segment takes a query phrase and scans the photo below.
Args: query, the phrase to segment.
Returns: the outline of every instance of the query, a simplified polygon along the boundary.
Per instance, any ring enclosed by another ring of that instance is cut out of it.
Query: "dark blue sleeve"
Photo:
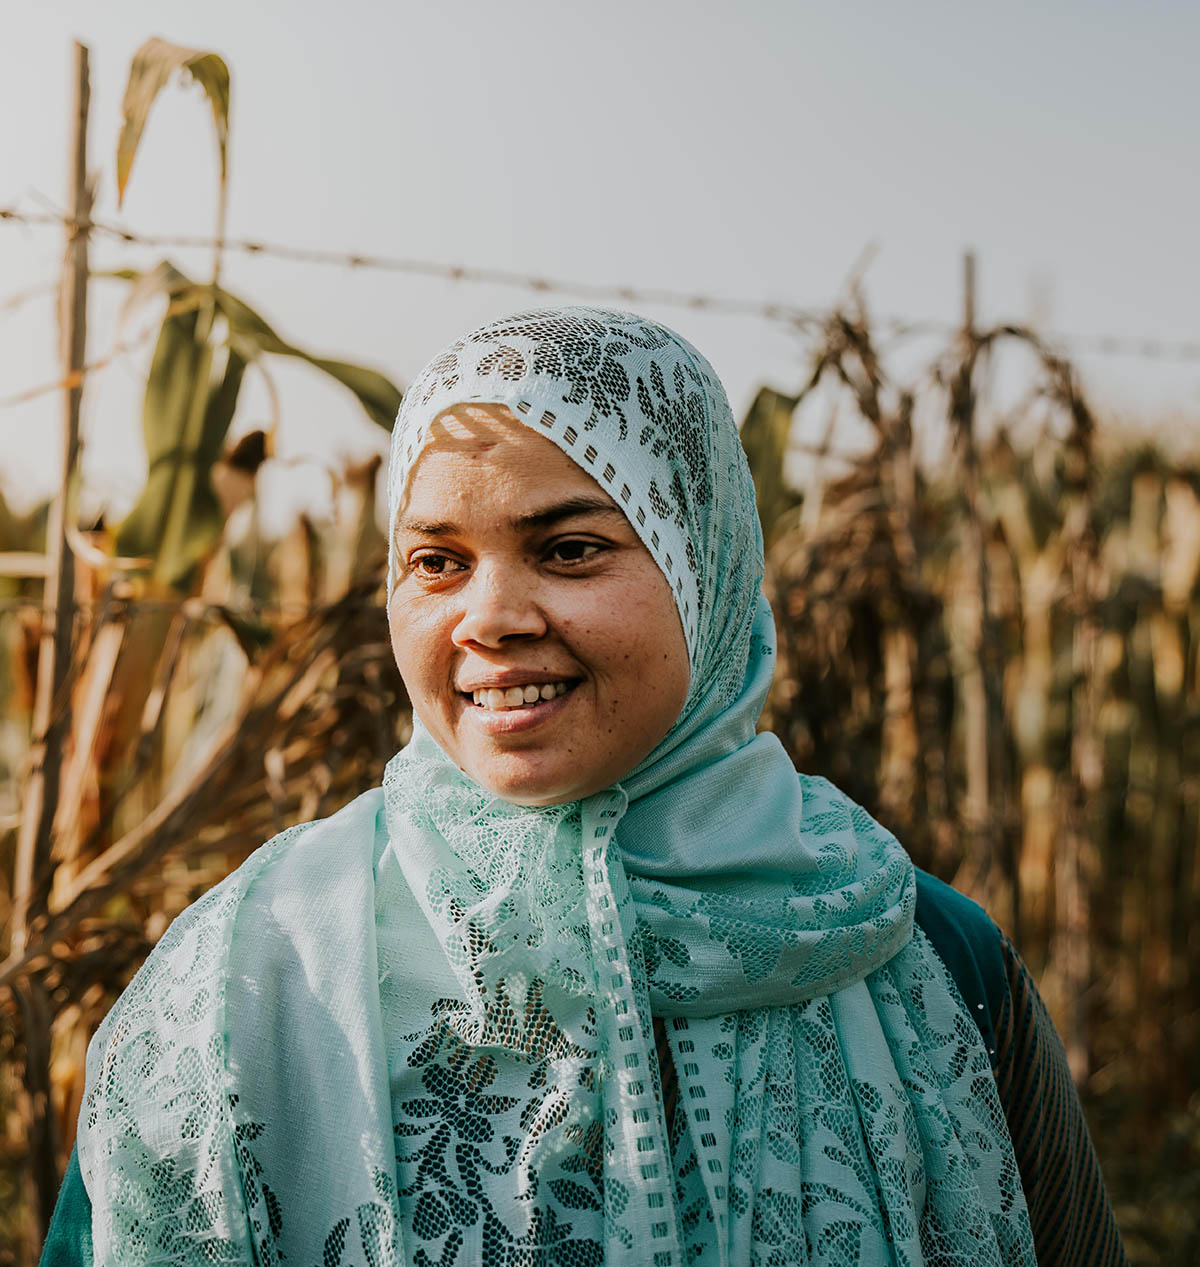
[[[917,898],[916,923],[925,933],[950,973],[979,1028],[994,1067],[997,1063],[996,1027],[1008,1000],[1008,981],[1003,935],[981,906],[934,877],[917,868],[916,873]]]
[[[1027,1203],[1038,1263],[1043,1267],[1125,1267],[1127,1261],[1099,1165],[1061,1043],[1029,973],[1014,948],[980,906],[933,877],[917,869],[917,922],[947,967],[983,1036],[997,1078],[997,1090],[1007,1121]]]
[[[40,1267],[93,1267],[93,1255],[91,1205],[89,1196],[83,1182],[76,1149],[73,1149],[66,1170],[40,1260]]]

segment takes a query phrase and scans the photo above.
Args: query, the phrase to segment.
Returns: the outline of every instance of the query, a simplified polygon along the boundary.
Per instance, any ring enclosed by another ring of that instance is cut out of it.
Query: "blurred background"
[[[0,1265],[33,1263],[73,1141],[89,1035],[173,916],[282,826],[330,812],[373,783],[408,731],[407,703],[390,657],[382,605],[381,464],[402,387],[449,338],[504,311],[571,300],[629,307],[665,321],[706,352],[727,385],[756,479],[783,654],[766,716],[802,769],[829,775],[899,835],[917,861],[981,901],[1031,963],[1065,1041],[1131,1254],[1139,1264],[1200,1261],[1200,331],[1194,66],[1200,11],[1181,2],[980,6],[616,0],[601,7],[512,0],[506,6],[134,0],[104,7],[48,0],[8,12],[0,63],[0,530]]]

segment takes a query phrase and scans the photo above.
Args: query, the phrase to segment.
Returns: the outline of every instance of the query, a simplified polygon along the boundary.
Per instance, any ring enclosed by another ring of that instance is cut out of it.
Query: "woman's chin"
[[[540,807],[566,803],[581,799],[598,789],[580,777],[579,769],[556,769],[553,762],[547,763],[518,754],[505,754],[505,757],[464,765],[465,772],[475,781],[501,799],[517,805]]]

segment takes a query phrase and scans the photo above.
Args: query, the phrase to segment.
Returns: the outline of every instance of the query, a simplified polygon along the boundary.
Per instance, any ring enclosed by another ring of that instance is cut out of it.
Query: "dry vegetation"
[[[821,407],[857,415],[871,424],[875,444],[838,477],[798,499],[777,481],[760,482],[760,509],[769,534],[769,583],[779,620],[783,669],[765,717],[803,769],[827,773],[905,840],[916,861],[980,900],[1016,941],[1040,979],[1087,1107],[1131,1253],[1139,1263],[1193,1263],[1200,1257],[1200,943],[1196,928],[1200,865],[1200,467],[1169,459],[1150,444],[1100,450],[1095,424],[1072,367],[1022,327],[965,333],[912,392],[892,389],[877,364],[866,320],[854,311],[830,319],[810,383],[795,398],[762,391],[742,432],[756,470],[779,471],[792,415],[807,393],[826,392]],[[982,444],[976,434],[977,391],[1000,344],[1016,345],[1029,380],[1021,404]],[[913,457],[913,415],[946,428],[951,456],[934,471],[920,471]]]

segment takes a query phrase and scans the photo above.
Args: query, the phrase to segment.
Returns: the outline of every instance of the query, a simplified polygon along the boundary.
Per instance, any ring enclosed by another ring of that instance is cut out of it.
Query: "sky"
[[[0,0],[5,38],[0,48],[0,204],[34,212],[64,205],[72,39],[91,48],[90,164],[100,175],[96,215],[146,233],[213,234],[217,171],[211,117],[196,88],[169,88],[154,108],[121,210],[115,200],[115,148],[130,57],[149,35],[223,54],[232,73],[228,235],[613,284],[734,296],[822,308],[838,299],[856,262],[871,250],[863,285],[873,313],[952,323],[961,314],[962,251],[977,252],[979,319],[1036,319],[1055,336],[1115,335],[1200,342],[1196,56],[1200,45],[1200,5],[1119,0],[992,5],[934,0],[835,4],[790,0],[612,0],[602,5],[543,0],[441,4],[375,0],[115,0],[106,3]],[[296,344],[382,369],[403,385],[446,342],[487,318],[538,302],[522,289],[228,255],[222,280]],[[13,406],[3,400],[58,378],[54,298],[47,292],[5,309],[8,298],[53,282],[61,268],[62,234],[0,222],[0,492],[20,508],[56,486],[61,403],[53,392]],[[301,365],[270,366],[280,401],[279,459],[263,470],[264,495],[280,522],[298,505],[327,505],[330,466],[383,449],[386,439],[344,392]],[[144,477],[138,416],[148,348],[138,349],[89,379],[83,407],[85,503],[118,513],[132,502]],[[721,375],[739,415],[760,383],[793,389],[805,375],[805,346],[791,330],[755,319],[641,304],[701,347]],[[1200,424],[1200,364],[1124,355],[1083,356],[1085,382],[1109,412],[1143,426]],[[127,288],[96,279],[89,297],[89,360],[151,327],[150,310],[118,323]],[[93,268],[151,267],[165,252],[96,243]],[[242,433],[272,416],[266,383],[250,378],[233,429]],[[171,259],[201,276],[211,264],[207,252],[171,250]]]

